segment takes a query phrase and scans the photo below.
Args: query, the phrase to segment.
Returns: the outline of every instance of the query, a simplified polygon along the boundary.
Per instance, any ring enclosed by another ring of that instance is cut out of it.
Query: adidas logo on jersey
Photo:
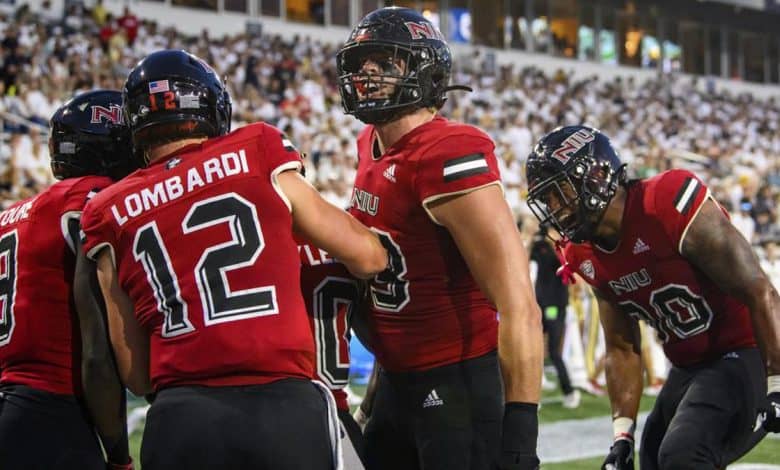
[[[644,242],[639,238],[638,237],[633,248],[633,254],[637,254],[651,250],[650,249],[650,247]]]
[[[394,183],[396,182],[395,173],[396,168],[396,164],[391,164],[383,173],[384,177],[390,181]]]
[[[432,389],[428,395],[423,403],[423,408],[433,407],[436,406],[440,406],[444,404],[444,402],[438,395],[435,389]]]
[[[178,157],[175,157],[171,159],[165,165],[167,170],[170,170],[174,168],[180,164],[182,160]]]

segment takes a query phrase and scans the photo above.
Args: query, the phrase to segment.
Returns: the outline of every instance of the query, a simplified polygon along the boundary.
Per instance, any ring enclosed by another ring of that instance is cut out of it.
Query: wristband
[[[613,420],[613,436],[615,441],[622,439],[628,439],[633,442],[634,439],[635,423],[633,419],[625,417],[618,417]]]
[[[117,463],[108,462],[108,470],[134,470],[132,458],[129,458],[129,462],[126,464],[115,464]]]
[[[505,406],[502,437],[502,450],[521,454],[536,455],[538,432],[538,405],[534,403],[514,402],[507,402]]]
[[[767,394],[776,393],[780,393],[780,375],[770,375],[767,379]]]

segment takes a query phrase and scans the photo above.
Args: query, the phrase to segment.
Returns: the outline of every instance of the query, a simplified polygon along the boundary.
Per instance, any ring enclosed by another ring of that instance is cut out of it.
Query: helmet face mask
[[[352,32],[348,41],[338,52],[337,60],[339,88],[345,112],[369,124],[380,124],[392,121],[405,114],[424,107],[442,107],[451,69],[451,55],[447,44],[438,30],[418,12],[407,8],[388,7],[373,12],[366,16]]]
[[[120,92],[109,90],[97,90],[80,94],[68,101],[55,112],[50,121],[49,148],[52,172],[57,179],[63,179],[91,175],[101,175],[119,179],[138,167],[132,153],[128,128],[124,124],[122,117],[122,97]]]
[[[566,239],[579,243],[592,240],[611,200],[625,177],[624,166],[606,137],[597,130],[579,125],[557,129],[541,139],[527,161],[527,176],[529,183],[528,205],[541,224],[553,227]]]
[[[397,102],[401,94],[400,90],[405,87],[417,85],[416,83],[405,83],[406,73],[409,67],[411,53],[397,46],[390,49],[383,46],[371,46],[361,45],[345,51],[344,57],[345,63],[344,70],[349,72],[358,108],[364,105],[369,100],[384,100]]]
[[[537,218],[542,226],[553,227],[563,236],[569,239],[578,225],[579,213],[579,196],[575,187],[575,183],[567,174],[563,173],[550,178],[535,187],[528,195],[528,203],[533,213]]]

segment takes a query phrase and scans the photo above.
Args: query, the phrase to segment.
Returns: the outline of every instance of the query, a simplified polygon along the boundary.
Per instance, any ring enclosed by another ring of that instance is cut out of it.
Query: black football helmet
[[[124,124],[122,117],[122,95],[120,91],[106,90],[94,90],[77,95],[61,106],[50,119],[49,147],[52,172],[57,179],[61,179],[91,175],[103,175],[118,179],[126,175],[138,167],[132,153],[128,128]]]
[[[129,74],[123,90],[124,117],[130,130],[134,146],[139,150],[180,139],[200,136],[211,137],[227,134],[230,130],[232,109],[230,97],[222,81],[208,64],[194,55],[182,50],[161,50],[148,55],[137,64]]]
[[[354,115],[366,124],[379,124],[391,121],[402,115],[419,108],[428,107],[440,108],[444,103],[451,71],[452,61],[449,47],[441,33],[431,22],[415,10],[397,7],[386,7],[366,15],[353,30],[348,39],[337,54],[337,63],[339,88],[345,113]],[[381,74],[360,72],[365,60],[372,56],[379,56],[387,58],[381,65]],[[396,86],[392,94],[378,98],[360,98],[370,90],[388,84]],[[401,60],[406,64],[401,72],[394,66]]]
[[[541,224],[555,228],[563,237],[576,243],[590,241],[609,203],[617,191],[618,186],[626,182],[625,167],[608,138],[598,130],[584,126],[568,126],[558,128],[541,138],[527,159],[526,172],[529,190],[528,205]]]

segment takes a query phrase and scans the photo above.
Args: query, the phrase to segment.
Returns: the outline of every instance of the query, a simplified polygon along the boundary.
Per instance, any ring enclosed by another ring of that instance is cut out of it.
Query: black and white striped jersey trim
[[[674,205],[676,210],[685,216],[690,210],[693,203],[703,188],[703,185],[696,179],[692,177],[687,177],[684,183],[674,199]]]
[[[490,170],[484,154],[480,153],[472,154],[455,158],[445,161],[443,169],[443,179],[447,183],[471,176],[486,173]]]
[[[280,136],[282,140],[282,145],[285,151],[290,152],[298,152],[297,148],[296,148],[290,140],[284,134],[280,134]]]

